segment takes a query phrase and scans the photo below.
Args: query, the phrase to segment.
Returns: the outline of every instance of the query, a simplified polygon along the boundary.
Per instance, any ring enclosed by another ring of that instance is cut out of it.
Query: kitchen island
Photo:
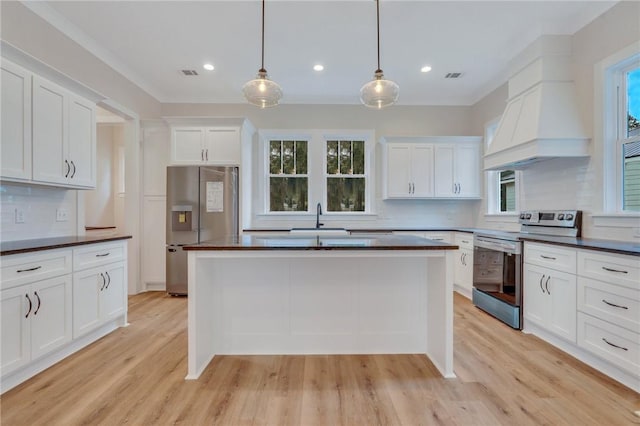
[[[185,246],[188,256],[188,379],[197,379],[216,354],[360,354],[425,353],[444,377],[453,377],[453,254],[458,246],[411,236],[360,234],[353,236],[285,235],[243,236]]]

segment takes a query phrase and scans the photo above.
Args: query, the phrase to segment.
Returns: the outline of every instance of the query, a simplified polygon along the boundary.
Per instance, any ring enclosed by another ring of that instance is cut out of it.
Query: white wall
[[[557,159],[535,163],[524,170],[521,188],[521,209],[583,209],[583,237],[636,241],[640,236],[640,221],[629,222],[623,226],[595,226],[593,215],[603,212],[603,150],[609,149],[603,145],[602,137],[594,126],[597,121],[598,108],[594,104],[594,90],[595,86],[594,69],[598,62],[634,43],[640,43],[640,2],[621,2],[572,36],[573,64],[573,73],[578,95],[578,104],[585,123],[589,123],[592,134],[591,148],[592,154],[588,159]],[[471,113],[474,131],[479,132],[487,121],[502,114],[507,94],[504,86],[497,89],[473,106]],[[476,226],[492,228],[504,227],[509,229],[518,228],[514,223],[485,216],[487,203],[483,202],[476,218]]]
[[[77,191],[42,186],[7,183],[1,183],[0,188],[0,241],[7,241],[75,235],[77,223]],[[66,209],[68,213],[68,221],[62,222],[55,221],[57,209]],[[21,210],[24,214],[24,223],[15,223],[15,210]]]
[[[114,162],[113,125],[98,124],[96,135],[96,189],[84,192],[85,212],[85,226],[98,227],[115,226],[114,193]]]

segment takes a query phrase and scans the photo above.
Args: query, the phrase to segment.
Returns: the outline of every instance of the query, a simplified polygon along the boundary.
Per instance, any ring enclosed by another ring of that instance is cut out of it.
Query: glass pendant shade
[[[266,70],[260,69],[255,79],[248,82],[243,86],[243,93],[248,102],[261,108],[277,106],[283,94],[281,87],[275,82],[268,79]]]
[[[394,104],[397,100],[399,96],[399,86],[393,81],[389,80],[385,80],[381,70],[377,70],[373,80],[363,85],[360,91],[360,101],[366,106],[371,108],[380,109]]]

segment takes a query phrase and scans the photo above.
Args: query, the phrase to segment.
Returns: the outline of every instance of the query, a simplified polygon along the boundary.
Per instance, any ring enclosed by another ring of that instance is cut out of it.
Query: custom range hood
[[[509,99],[492,141],[484,157],[484,170],[523,169],[535,162],[546,159],[562,157],[589,157],[589,133],[583,123],[579,114],[574,84],[571,77],[570,61],[571,47],[569,36],[542,36],[513,61],[511,65],[512,73],[508,83]]]

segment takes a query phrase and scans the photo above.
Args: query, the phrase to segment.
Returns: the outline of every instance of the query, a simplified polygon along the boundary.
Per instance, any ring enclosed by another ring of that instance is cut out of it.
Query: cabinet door
[[[462,251],[464,255],[463,260],[463,273],[461,281],[458,285],[462,286],[470,295],[472,291],[473,279],[473,250],[464,249],[460,251]]]
[[[548,292],[549,305],[548,320],[548,329],[554,333],[576,344],[576,306],[577,280],[575,275],[563,272],[553,271],[549,271],[550,279],[545,281],[545,288]]]
[[[416,145],[412,147],[411,154],[411,169],[412,179],[411,181],[413,185],[411,197],[433,197],[434,191],[434,175],[433,164],[434,158],[433,149],[433,145],[428,145]]]
[[[71,167],[71,172],[69,176],[69,182],[72,186],[87,188],[95,188],[96,184],[96,132],[95,105],[88,101],[73,95],[69,95],[69,132],[68,147],[69,145],[68,157]]]
[[[23,286],[0,291],[0,312],[1,320],[0,325],[1,329],[0,356],[0,376],[4,376],[8,373],[17,369],[26,364],[30,361],[30,349],[31,345],[30,338],[30,319],[25,317],[29,312],[29,299],[26,297],[32,298],[29,285]],[[31,304],[32,311],[34,306],[32,299]]]
[[[454,186],[454,172],[455,168],[454,164],[455,156],[455,150],[453,145],[436,145],[435,148],[434,174],[435,186],[435,197],[451,197],[456,196],[456,190]]]
[[[188,127],[190,128],[176,128],[172,129],[171,153],[171,162],[174,164],[199,164],[203,163],[205,159],[204,154],[204,128]]]
[[[1,77],[0,90],[1,105],[0,109],[1,115],[1,166],[0,173],[2,177],[20,180],[30,180],[32,176],[32,169],[31,150],[32,146],[31,137],[31,83],[32,73],[3,59],[1,66]]]
[[[205,162],[210,164],[233,165],[239,165],[241,161],[241,152],[240,135],[238,129],[211,128],[207,128],[205,136]]]
[[[465,275],[464,258],[465,250],[460,249],[456,251],[455,256],[454,279],[454,283],[458,285],[462,286],[464,279]]]
[[[402,144],[395,144],[391,145],[387,145],[387,197],[391,198],[400,197],[405,198],[409,196],[411,188],[410,184],[412,180],[411,173],[411,149],[410,145]]]
[[[33,105],[32,127],[33,157],[33,180],[38,182],[67,184],[67,177],[71,171],[71,166],[67,157],[67,122],[66,117],[67,113],[65,97],[67,92],[63,88],[34,75],[33,80],[33,91],[32,95]]]
[[[455,181],[458,185],[458,190],[456,196],[461,197],[480,197],[480,152],[479,145],[475,144],[473,145],[463,145],[456,147],[455,154],[455,168],[454,173],[455,177]]]
[[[547,305],[550,301],[544,289],[545,281],[549,275],[546,269],[536,266],[524,263],[524,296],[523,301],[524,315],[524,319],[529,322],[545,327],[547,314]]]
[[[72,275],[65,275],[32,284],[32,293],[35,298],[33,312],[30,316],[31,322],[31,355],[32,361],[72,340]]]
[[[100,299],[102,291],[106,285],[106,278],[102,269],[96,268],[84,271],[73,274],[73,337],[76,338],[96,328],[101,324],[100,311]]]
[[[125,291],[125,273],[126,268],[124,262],[119,262],[114,264],[108,265],[104,273],[108,282],[101,294],[100,301],[100,307],[101,317],[103,321],[115,318],[123,313],[125,309],[126,298]]]

